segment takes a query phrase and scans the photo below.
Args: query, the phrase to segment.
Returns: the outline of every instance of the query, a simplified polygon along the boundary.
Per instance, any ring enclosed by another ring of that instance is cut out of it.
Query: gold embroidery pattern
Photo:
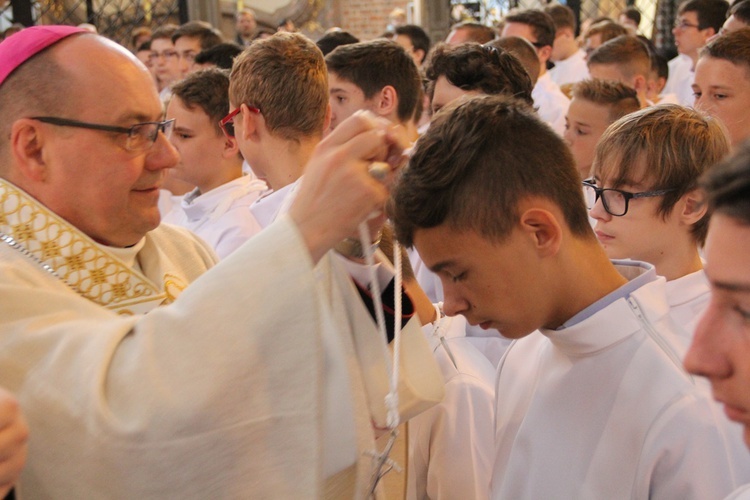
[[[0,232],[13,235],[17,244],[21,245],[33,258],[52,268],[59,277],[84,297],[98,304],[115,309],[157,299],[161,301],[166,295],[144,276],[130,268],[100,247],[92,240],[16,187],[0,179]]]

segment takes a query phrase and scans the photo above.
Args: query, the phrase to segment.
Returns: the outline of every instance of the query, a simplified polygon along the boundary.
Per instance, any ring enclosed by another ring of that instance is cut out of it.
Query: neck
[[[670,246],[669,252],[665,252],[663,256],[669,255],[669,257],[657,262],[652,262],[656,269],[657,274],[663,276],[669,281],[683,277],[703,269],[703,265],[698,250],[693,243],[690,247],[681,252],[675,246]]]
[[[550,317],[544,326],[548,328],[556,328],[582,310],[625,284],[628,280],[619,274],[606,255],[598,241],[593,237],[583,239],[579,237],[572,239],[567,248],[561,251],[560,259],[567,260],[566,264],[559,266],[557,272],[562,271],[556,282],[560,284],[560,288],[557,292],[558,300],[554,315]]]
[[[262,157],[256,162],[249,162],[253,166],[257,164],[260,171],[265,173],[265,180],[270,188],[274,190],[280,189],[298,180],[302,175],[305,167],[312,155],[314,148],[320,142],[320,137],[304,137],[298,141],[279,139],[274,139],[268,147],[263,149]]]
[[[217,169],[216,175],[196,185],[202,194],[204,194],[210,191],[234,180],[242,176],[242,165],[241,160],[239,163],[235,161],[230,165],[224,165],[224,168]]]

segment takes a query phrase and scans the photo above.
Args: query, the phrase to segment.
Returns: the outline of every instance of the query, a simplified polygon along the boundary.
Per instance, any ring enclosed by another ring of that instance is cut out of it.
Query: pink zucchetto
[[[0,86],[12,72],[36,54],[71,35],[79,33],[89,33],[86,30],[72,26],[56,25],[49,25],[45,26],[35,26],[24,29],[12,35],[0,43]]]

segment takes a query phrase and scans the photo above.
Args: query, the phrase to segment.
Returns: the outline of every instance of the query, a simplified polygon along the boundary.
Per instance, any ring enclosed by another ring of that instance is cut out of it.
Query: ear
[[[537,48],[537,53],[539,57],[540,61],[540,64],[545,65],[546,68],[546,63],[549,59],[551,55],[552,50],[552,46],[543,46],[545,47]]]
[[[642,75],[636,75],[633,79],[633,87],[637,92],[645,94],[648,92],[648,83],[646,77]]]
[[[239,145],[236,138],[230,138],[222,134],[224,137],[224,145],[222,153],[222,158],[233,158],[236,156],[241,154],[240,152]]]
[[[423,64],[426,57],[426,52],[422,49],[415,49],[413,54],[416,54],[416,57],[419,62],[418,65],[419,65]]]
[[[241,105],[242,113],[241,111],[242,129],[242,138],[251,141],[256,141],[260,138],[261,129],[265,128],[265,123],[263,117],[260,113],[253,113],[245,103]]]
[[[390,115],[396,116],[398,104],[398,96],[394,86],[386,85],[379,93],[377,105],[377,115],[387,117]]]
[[[10,142],[11,155],[19,173],[23,177],[31,181],[44,182],[48,173],[48,166],[45,159],[44,152],[45,138],[44,129],[39,122],[25,118],[17,120],[11,127]]]
[[[519,223],[520,227],[524,233],[528,235],[539,257],[551,257],[557,255],[560,249],[562,242],[562,227],[553,213],[548,210],[537,207],[532,207],[522,212]]]
[[[696,188],[683,195],[679,203],[679,216],[682,222],[688,226],[692,226],[703,218],[707,212],[707,205],[705,202],[705,192],[700,188]]]

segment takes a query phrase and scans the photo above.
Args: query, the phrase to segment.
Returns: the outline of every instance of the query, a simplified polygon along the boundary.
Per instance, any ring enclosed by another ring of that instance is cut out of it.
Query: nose
[[[163,132],[159,132],[156,140],[147,155],[146,167],[151,170],[159,170],[174,167],[179,161],[180,156],[178,152]]]
[[[731,351],[731,341],[726,329],[726,324],[721,317],[721,313],[717,311],[712,301],[699,322],[689,348],[683,361],[685,369],[692,374],[713,379],[725,378],[731,375],[732,371],[731,361],[726,354]]]
[[[574,139],[571,127],[567,127],[564,131],[563,138],[565,142],[568,146],[572,146]]]
[[[455,316],[460,314],[464,314],[470,309],[469,302],[462,297],[457,291],[455,286],[452,283],[442,280],[444,292],[444,298],[443,309],[446,315],[451,316]]]

